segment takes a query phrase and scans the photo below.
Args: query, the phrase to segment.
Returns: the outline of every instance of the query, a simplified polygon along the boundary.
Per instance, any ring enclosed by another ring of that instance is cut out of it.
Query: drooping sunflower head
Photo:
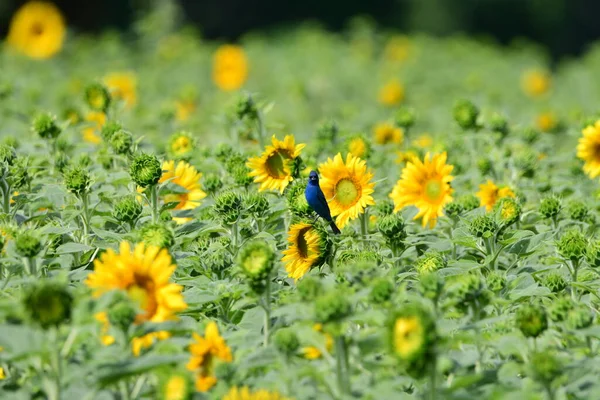
[[[391,143],[396,144],[401,144],[404,138],[404,132],[402,128],[396,127],[390,123],[384,122],[376,125],[374,129],[374,134],[376,143],[381,144],[387,144]]]
[[[259,191],[272,190],[278,190],[281,194],[293,179],[293,171],[297,160],[306,144],[296,144],[295,139],[293,135],[286,135],[283,141],[278,140],[274,135],[272,138],[272,144],[267,146],[260,157],[253,157],[249,159],[246,165],[252,170],[249,175],[254,177],[254,183],[260,183]]]
[[[169,193],[164,195],[164,201],[167,203],[178,202],[173,210],[191,210],[197,208],[202,203],[199,201],[206,197],[206,193],[201,189],[200,180],[203,174],[194,169],[196,168],[184,161],[179,161],[176,165],[174,160],[163,162],[162,168],[163,173],[158,183],[168,182],[176,186],[175,193]],[[192,219],[190,218],[177,218],[173,218],[177,223],[182,224]]]
[[[452,200],[452,190],[450,183],[453,179],[452,172],[453,166],[446,163],[447,156],[446,152],[431,156],[428,152],[422,161],[416,157],[409,161],[402,171],[401,179],[395,185],[390,196],[395,204],[395,213],[407,206],[414,206],[419,209],[414,219],[422,218],[422,225],[434,227],[438,217],[443,215],[444,206]]]
[[[591,124],[584,128],[582,132],[582,136],[579,140],[577,148],[577,157],[584,161],[583,171],[591,178],[593,179],[600,176],[600,119],[593,124]]]
[[[128,242],[122,241],[117,254],[114,250],[109,249],[94,261],[94,270],[85,281],[86,285],[92,289],[94,296],[98,297],[111,290],[123,290],[139,307],[141,311],[136,317],[136,323],[141,323],[146,321],[161,322],[174,319],[176,313],[187,308],[181,293],[183,286],[169,282],[171,276],[175,270],[176,266],[167,250],[139,243],[132,249]]]
[[[16,12],[12,18],[7,38],[7,43],[12,47],[31,58],[38,59],[46,59],[51,57],[60,51],[62,47],[66,33],[66,27],[64,19],[60,11],[54,4],[44,1],[30,1],[24,5]]]
[[[324,163],[319,166],[319,170],[321,177],[320,182],[320,186],[328,202],[332,216],[336,217],[336,224],[341,229],[350,221],[362,214],[367,206],[375,204],[372,194],[374,190],[375,183],[371,181],[373,177],[373,173],[367,170],[367,166],[365,161],[348,152],[345,162],[339,152],[333,159],[330,158]]]
[[[214,83],[222,90],[227,91],[231,91],[236,90],[243,86],[248,76],[248,63],[246,55],[242,47],[235,45],[223,45],[218,48],[213,57],[213,71],[212,75]]]
[[[516,196],[514,192],[510,188],[506,186],[502,187],[498,187],[495,183],[489,180],[484,184],[479,185],[480,190],[475,194],[480,200],[480,205],[486,207],[486,211],[490,211],[494,206],[499,199],[507,197],[515,198]]]
[[[292,225],[288,233],[288,249],[283,251],[284,256],[282,259],[289,277],[293,278],[297,280],[301,278],[313,267],[318,266],[325,262],[330,253],[332,243],[329,238],[327,232],[323,231],[321,228],[305,222],[301,222]]]
[[[134,74],[130,72],[118,72],[116,73],[111,73],[104,78],[104,82],[111,94],[112,98],[123,101],[126,107],[133,107],[137,102],[137,80]]]

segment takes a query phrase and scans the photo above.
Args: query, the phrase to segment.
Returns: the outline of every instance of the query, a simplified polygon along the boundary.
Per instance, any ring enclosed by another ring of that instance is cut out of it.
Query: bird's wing
[[[320,188],[319,189],[317,192],[317,197],[320,202],[325,205],[329,205],[328,204],[324,194]]]

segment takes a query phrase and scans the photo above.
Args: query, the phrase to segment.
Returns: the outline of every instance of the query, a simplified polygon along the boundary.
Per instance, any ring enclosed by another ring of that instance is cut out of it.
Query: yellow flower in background
[[[191,385],[189,379],[184,376],[176,374],[168,378],[163,387],[162,390],[163,391],[161,399],[166,400],[185,400],[191,398]]]
[[[277,392],[268,391],[263,389],[252,391],[248,387],[244,386],[240,388],[233,387],[223,396],[221,400],[294,400],[283,396]]]
[[[553,112],[546,112],[539,114],[536,118],[536,127],[542,132],[551,132],[555,130],[558,125],[558,120],[556,116]]]
[[[249,175],[254,177],[254,183],[260,183],[259,191],[274,190],[278,190],[281,194],[293,179],[292,174],[293,162],[300,154],[306,144],[295,144],[295,137],[292,135],[286,135],[283,141],[278,140],[274,135],[272,138],[272,145],[266,146],[265,150],[260,157],[253,157],[248,160],[247,166],[252,170]]]
[[[305,223],[298,223],[291,225],[288,234],[288,249],[283,251],[284,256],[282,259],[289,277],[297,280],[304,276],[318,261],[322,255],[321,243],[322,239],[316,229],[311,224]]]
[[[597,178],[600,174],[600,120],[595,122],[595,123],[584,128],[582,132],[582,137],[579,139],[577,147],[577,157],[584,161],[583,171],[592,179]]]
[[[306,359],[317,359],[322,357],[322,353],[320,349],[316,347],[312,346],[307,346],[302,349],[302,353]],[[325,348],[330,354],[333,348],[334,341],[332,336],[328,333],[324,333],[325,341]],[[317,332],[323,333],[322,324],[318,323],[313,326],[313,330]]]
[[[205,392],[211,389],[216,384],[217,379],[214,373],[214,360],[219,359],[225,362],[232,362],[231,350],[226,344],[224,339],[220,336],[217,324],[211,320],[206,327],[204,337],[202,337],[195,333],[193,335],[195,341],[190,347],[191,358],[186,366],[188,370],[196,372],[196,378],[195,385],[197,391]]]
[[[0,369],[0,380],[2,380],[6,379],[6,376],[3,368],[1,366]]]
[[[380,89],[378,98],[380,103],[384,105],[391,106],[396,105],[402,102],[404,98],[404,87],[397,79],[393,79],[388,82]]]
[[[184,161],[179,161],[176,166],[174,160],[163,162],[162,168],[163,173],[158,183],[169,182],[178,186],[183,190],[183,193],[179,193],[165,194],[164,199],[165,203],[178,202],[173,210],[191,210],[197,208],[202,203],[199,201],[206,197],[206,193],[201,188],[200,180],[203,174],[199,172],[191,165]],[[192,219],[188,217],[184,218],[176,217],[172,219],[177,223],[182,224],[188,222]]]
[[[99,312],[94,315],[95,320],[102,324],[101,333],[101,341],[103,345],[108,346],[115,342],[115,338],[108,334],[110,327],[110,323],[106,312]]]
[[[407,317],[399,318],[395,321],[393,334],[394,340],[394,348],[399,357],[408,358],[413,354],[420,349],[424,341],[425,334],[423,326],[417,316],[409,316]]]
[[[452,200],[452,190],[450,183],[454,177],[450,175],[454,167],[446,163],[447,159],[447,152],[431,156],[429,152],[425,156],[423,161],[416,157],[409,161],[402,171],[401,177],[394,187],[389,196],[395,203],[394,213],[408,206],[414,206],[419,210],[414,219],[422,218],[422,226],[434,227],[438,217],[443,215],[443,207]]]
[[[397,144],[401,144],[404,138],[404,132],[402,128],[398,127],[386,122],[384,122],[376,125],[374,129],[375,142],[379,144],[387,144],[392,143]]]
[[[419,157],[418,153],[412,150],[409,150],[405,151],[397,151],[396,154],[396,161],[395,159],[396,164],[403,164],[410,161],[415,158]]]
[[[7,43],[12,47],[31,58],[38,59],[46,59],[51,57],[60,51],[62,47],[66,33],[66,26],[63,16],[58,8],[52,3],[44,1],[30,1],[21,7],[12,17],[7,38]]]
[[[541,96],[545,94],[549,91],[551,84],[551,77],[549,73],[545,71],[537,69],[526,71],[522,76],[521,82],[521,86],[524,92],[528,95],[532,97],[537,97]]]
[[[169,141],[170,153],[176,157],[180,158],[184,157],[189,156],[194,149],[195,145],[195,141],[191,134],[185,131],[181,131],[176,133],[172,135]]]
[[[349,139],[348,144],[348,152],[349,152],[356,157],[364,158],[368,157],[370,150],[370,145],[362,136],[358,135],[353,137]]]
[[[242,47],[235,45],[223,45],[218,48],[213,57],[213,68],[212,77],[214,82],[221,90],[228,91],[232,91],[241,88],[247,79],[248,71],[248,63],[246,55]]]
[[[126,107],[129,108],[133,106],[137,103],[137,79],[133,73],[125,72],[121,72],[119,73],[113,73],[108,75],[104,78],[104,82],[109,90],[112,98],[123,101]]]
[[[396,62],[400,62],[404,61],[408,59],[411,53],[411,43],[407,36],[400,35],[396,35],[389,38],[385,45],[384,52],[383,51],[384,58],[388,61]]]
[[[430,148],[433,144],[433,139],[430,134],[424,133],[413,140],[412,143],[415,147],[422,149],[426,149]]]
[[[375,183],[372,183],[373,173],[367,170],[366,162],[348,152],[345,163],[339,152],[333,159],[330,158],[319,166],[320,177],[320,186],[328,202],[331,212],[332,217],[335,217],[337,226],[341,229],[350,221],[362,214],[367,206],[375,204],[372,194],[374,190]]]
[[[99,144],[102,140],[99,134],[102,128],[106,122],[106,114],[101,112],[93,111],[84,116],[88,126],[82,130],[83,138],[86,142],[94,144]]]
[[[175,111],[175,117],[177,121],[182,122],[188,121],[195,111],[196,111],[197,107],[196,101],[192,99],[182,99],[176,101],[175,106],[176,110]]]
[[[480,200],[480,205],[486,207],[486,211],[490,211],[499,199],[506,197],[515,197],[515,193],[508,186],[499,187],[490,180],[489,180],[484,184],[480,184],[479,187],[480,191],[475,194]]]
[[[94,297],[98,298],[105,293],[115,289],[125,291],[130,298],[139,305],[142,312],[136,316],[135,323],[152,322],[163,322],[176,319],[175,313],[186,309],[187,305],[184,301],[181,292],[183,286],[168,282],[176,268],[167,250],[139,243],[132,249],[128,242],[122,241],[119,247],[119,254],[110,248],[94,261],[94,271],[90,273],[85,281],[86,285],[92,289]],[[163,339],[168,337],[168,332],[155,332],[135,339],[132,343],[132,349],[135,355],[139,354],[141,348],[150,346],[155,339]]]

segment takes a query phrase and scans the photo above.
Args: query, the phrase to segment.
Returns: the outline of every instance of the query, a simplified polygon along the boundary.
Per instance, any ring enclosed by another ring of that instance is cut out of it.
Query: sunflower
[[[301,349],[305,359],[310,359],[310,360],[319,358],[323,355],[319,348],[312,346],[308,346]],[[333,348],[334,341],[332,336],[328,333],[324,333],[325,341],[325,348],[327,352],[331,352]],[[322,334],[323,330],[322,324],[318,323],[313,325],[313,330]]]
[[[227,91],[231,91],[239,89],[246,81],[248,73],[248,62],[244,51],[242,47],[235,45],[223,45],[218,48],[213,57],[213,68],[212,77],[215,84],[222,90]]]
[[[284,256],[282,259],[289,277],[293,278],[297,280],[303,277],[312,267],[320,265],[328,256],[331,244],[326,233],[319,228],[307,223],[302,222],[291,225],[288,234],[289,249],[283,251]]]
[[[164,196],[165,203],[178,202],[173,210],[190,210],[194,209],[200,205],[200,201],[206,197],[206,193],[201,189],[200,180],[203,174],[196,170],[193,166],[184,161],[179,161],[176,166],[174,160],[164,162],[162,166],[163,173],[158,183],[162,183],[167,181],[180,187],[185,192],[168,194]],[[187,223],[192,218],[180,218],[176,217],[172,219],[179,224]]]
[[[432,229],[435,225],[437,218],[442,215],[444,206],[452,200],[452,190],[450,183],[454,177],[450,175],[454,166],[446,164],[447,156],[445,152],[431,156],[428,152],[422,161],[416,157],[409,161],[402,171],[401,179],[396,184],[389,196],[395,203],[394,213],[407,206],[415,206],[419,210],[414,219],[422,218],[423,227],[429,225]]]
[[[262,389],[251,391],[248,387],[244,386],[239,388],[237,387],[232,387],[222,398],[222,400],[291,400],[277,392],[273,392]]]
[[[35,59],[46,59],[51,57],[61,50],[66,33],[66,28],[64,19],[60,11],[54,4],[44,1],[31,1],[22,6],[14,15],[12,18],[7,38],[7,43],[12,47],[24,54]]]
[[[371,150],[371,146],[369,142],[363,135],[358,134],[353,136],[352,136],[347,140],[347,144],[348,152],[357,157],[363,158],[367,159],[370,154]]]
[[[292,175],[293,163],[299,156],[306,144],[295,144],[295,139],[293,135],[286,135],[283,141],[278,140],[274,135],[272,138],[272,145],[266,146],[265,150],[260,157],[254,157],[249,159],[246,165],[252,170],[249,175],[254,177],[254,183],[260,183],[259,191],[272,190],[279,190],[281,194],[293,179]]]
[[[542,132],[553,132],[557,128],[558,124],[558,120],[556,116],[553,112],[545,112],[538,115],[535,122],[537,128]]]
[[[426,149],[431,147],[433,144],[433,139],[429,134],[425,133],[412,140],[412,144],[416,147],[422,149]]]
[[[184,400],[192,398],[192,390],[191,379],[185,374],[178,371],[173,374],[167,378],[162,381],[161,388],[162,400]]]
[[[486,207],[486,211],[490,211],[499,199],[507,197],[515,198],[515,193],[509,187],[505,186],[500,188],[490,180],[489,180],[484,184],[479,185],[480,190],[475,194],[480,200],[480,205]]]
[[[321,175],[320,186],[328,201],[332,216],[336,217],[336,224],[341,229],[351,220],[356,218],[363,213],[367,206],[375,204],[373,197],[371,195],[374,191],[375,183],[372,183],[373,173],[367,170],[366,162],[348,152],[345,163],[339,152],[333,159],[330,158],[318,167]]]
[[[376,125],[374,129],[375,142],[379,144],[387,144],[392,143],[397,144],[401,144],[403,140],[404,136],[404,132],[402,128],[396,127],[390,123],[384,122]],[[358,157],[361,156],[354,154]]]
[[[195,342],[190,345],[191,358],[186,366],[188,370],[197,372],[195,385],[197,391],[205,392],[211,389],[216,383],[218,379],[214,375],[214,360],[217,358],[225,362],[232,362],[231,350],[220,335],[217,324],[211,320],[206,327],[204,337],[202,337],[195,333],[193,335]]]
[[[197,106],[196,101],[192,99],[183,99],[175,101],[175,116],[176,120],[180,122],[184,122],[188,120],[196,110]]]
[[[582,136],[579,140],[577,147],[577,157],[584,161],[583,171],[592,179],[600,176],[600,120],[595,122],[595,123],[584,128],[582,132]]]
[[[108,346],[114,343],[115,341],[114,337],[108,334],[110,327],[110,323],[106,312],[99,312],[94,315],[94,319],[102,324],[101,335],[101,341],[103,345]]]
[[[399,104],[404,98],[404,88],[398,80],[394,79],[388,82],[380,89],[378,97],[380,103],[384,105],[391,106]]]
[[[396,164],[403,164],[407,162],[411,161],[415,158],[418,158],[419,156],[417,152],[413,150],[408,150],[406,151],[396,151],[396,161],[395,159]]]
[[[384,50],[384,57],[387,61],[394,62],[401,62],[407,60],[411,52],[411,42],[406,36],[400,35],[393,36],[386,42]]]
[[[191,134],[185,131],[181,131],[172,135],[169,141],[169,153],[178,158],[183,158],[190,155],[195,146],[195,142]]]
[[[89,274],[85,282],[87,286],[93,289],[93,294],[96,298],[112,290],[124,290],[132,300],[139,304],[142,312],[136,316],[135,323],[152,322],[157,323],[175,319],[175,313],[187,309],[181,291],[183,286],[168,282],[176,267],[166,249],[160,249],[154,246],[146,246],[142,243],[137,244],[133,250],[128,242],[123,241],[120,245],[118,255],[114,250],[109,249],[94,261],[94,271]],[[169,336],[167,332],[156,332],[134,339],[132,345],[134,354],[138,355],[141,348],[150,346],[155,339],[162,339]],[[104,317],[96,317],[104,322]]]
[[[84,128],[82,132],[83,138],[86,142],[94,144],[98,144],[101,142],[101,138],[98,134],[106,122],[107,117],[105,113],[93,111],[86,114],[85,121],[89,122],[88,127]]]
[[[551,79],[550,75],[545,71],[536,69],[527,71],[522,75],[521,86],[524,92],[528,95],[532,97],[538,97],[543,95],[549,91],[551,83]]]
[[[118,100],[122,100],[127,108],[134,106],[137,102],[137,83],[135,75],[131,73],[113,73],[108,75],[104,78],[104,82],[108,88],[113,98]]]

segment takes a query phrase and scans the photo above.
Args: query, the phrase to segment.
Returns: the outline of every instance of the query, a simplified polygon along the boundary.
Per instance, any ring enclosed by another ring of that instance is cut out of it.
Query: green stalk
[[[150,187],[151,199],[152,222],[157,224],[159,215],[158,210],[158,189],[157,185],[153,185]]]
[[[363,239],[366,243],[368,231],[368,212],[365,208],[365,212],[360,216],[361,224],[361,234]]]
[[[579,260],[577,259],[573,259],[571,260],[572,266],[572,283],[577,283],[578,274]],[[576,299],[577,291],[576,287],[572,284],[570,288],[571,292],[571,296],[574,301]]]
[[[264,294],[264,302],[263,307],[265,312],[264,317],[264,347],[268,346],[270,331],[270,313],[271,281],[269,276],[266,281],[265,293]]]
[[[3,178],[2,177],[2,181],[3,203],[3,209],[4,213],[9,214],[10,210],[10,206],[11,192],[10,186],[7,181]]]
[[[430,386],[429,399],[431,400],[435,400],[437,397],[436,385],[437,369],[437,358],[438,357],[434,356],[430,368],[430,377],[429,375]]]
[[[265,129],[262,114],[259,110],[257,116],[258,135],[258,139],[260,148],[264,148],[264,143]]]
[[[89,206],[89,199],[87,193],[83,193],[81,196],[81,199],[83,207],[83,212],[82,216],[83,224],[83,243],[87,245],[89,242],[90,223]]]
[[[350,385],[348,371],[347,347],[344,335],[339,335],[335,337],[336,371],[339,389],[341,394],[342,399],[346,395],[350,394]]]

